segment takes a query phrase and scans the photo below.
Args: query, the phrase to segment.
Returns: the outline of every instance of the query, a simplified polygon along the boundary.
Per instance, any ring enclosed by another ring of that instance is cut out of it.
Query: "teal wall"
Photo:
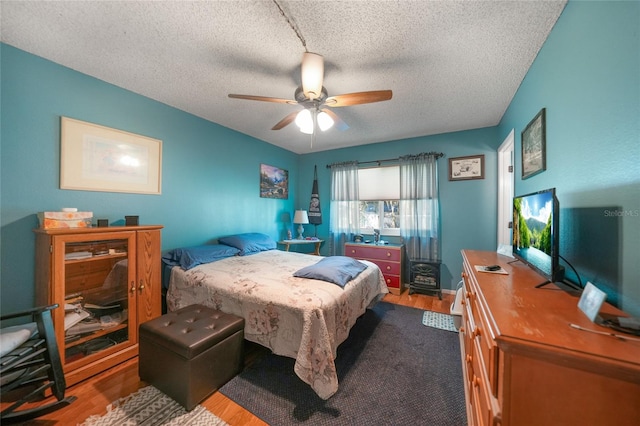
[[[622,218],[621,283],[630,300],[640,301],[640,218],[636,215],[640,208],[640,129],[639,2],[578,2],[570,1],[497,127],[389,142],[302,155],[295,154],[7,46],[1,44],[1,152],[1,252],[0,290],[2,311],[30,307],[33,302],[34,237],[31,229],[37,226],[36,212],[72,206],[116,222],[129,214],[138,214],[143,224],[164,224],[163,249],[202,243],[225,234],[259,230],[279,239],[283,234],[282,213],[308,207],[314,165],[318,165],[319,185],[324,221],[317,231],[320,238],[328,234],[330,177],[326,164],[348,160],[369,161],[428,151],[441,151],[447,156],[439,161],[442,231],[443,288],[454,288],[460,277],[461,248],[492,250],[496,249],[497,161],[496,149],[513,128],[516,132],[516,194],[520,194],[556,186],[562,207],[616,205],[632,214]],[[59,190],[59,117],[67,116],[163,140],[163,195],[145,195]],[[542,107],[547,108],[547,171],[526,180],[520,180],[520,131]],[[258,193],[258,168],[262,162],[290,170],[290,196],[288,200],[260,199]],[[449,182],[447,177],[448,157],[485,154],[485,180]],[[306,235],[313,234],[313,225],[306,225]]]
[[[623,309],[640,316],[640,34],[640,2],[582,2],[570,1],[529,71],[498,127],[499,139],[504,139],[512,128],[516,130],[516,196],[555,186],[561,207],[560,227],[568,225],[563,219],[570,209],[617,206],[620,216],[614,215],[603,220],[621,220],[620,243],[618,250]],[[521,179],[520,132],[541,108],[546,108],[547,138],[547,170],[525,180]],[[591,280],[597,285],[602,284],[597,273],[590,274],[583,270],[578,270],[583,277]],[[566,241],[560,240],[561,256]],[[613,261],[606,254],[601,262]]]
[[[32,306],[34,295],[34,236],[32,229],[38,226],[36,212],[59,210],[63,207],[77,207],[80,211],[94,211],[94,218],[107,218],[112,223],[123,220],[125,215],[139,215],[141,224],[161,224],[165,226],[162,236],[164,249],[203,243],[226,234],[259,230],[277,238],[281,237],[280,213],[294,211],[293,196],[286,200],[259,198],[259,166],[264,163],[287,169],[290,175],[290,191],[296,195],[298,178],[298,155],[151,100],[3,44],[0,48],[1,66],[1,265],[1,305],[3,313]],[[65,116],[163,140],[162,195],[149,195],[65,190],[59,189],[59,116]]]

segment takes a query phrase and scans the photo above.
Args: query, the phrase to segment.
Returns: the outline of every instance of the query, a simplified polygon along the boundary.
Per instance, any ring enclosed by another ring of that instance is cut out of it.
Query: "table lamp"
[[[308,215],[306,210],[296,210],[294,216],[293,223],[299,225],[298,230],[298,239],[304,239],[303,233],[304,229],[303,225],[305,224],[309,224]]]

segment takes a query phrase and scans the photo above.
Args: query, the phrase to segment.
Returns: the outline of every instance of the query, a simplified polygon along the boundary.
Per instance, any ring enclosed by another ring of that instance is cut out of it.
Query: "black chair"
[[[21,335],[26,337],[17,340],[22,343],[0,358],[0,394],[4,401],[10,391],[18,399],[0,412],[1,424],[21,422],[47,414],[68,405],[77,398],[73,396],[65,397],[66,384],[55,335],[51,312],[58,304],[36,308],[17,313],[1,316],[0,320],[5,324],[5,320],[13,320],[17,318],[30,316],[33,323],[16,325],[10,328],[11,334],[5,332],[7,328],[3,329],[3,337]],[[27,408],[20,409],[25,403],[42,400],[49,388],[56,400],[48,403]],[[3,342],[3,352],[7,352],[7,343]],[[17,388],[24,388],[25,392],[20,393]]]

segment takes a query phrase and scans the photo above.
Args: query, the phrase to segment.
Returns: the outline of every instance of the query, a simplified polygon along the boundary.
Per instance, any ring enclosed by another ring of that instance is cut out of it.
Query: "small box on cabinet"
[[[45,229],[70,228],[90,228],[92,225],[93,212],[64,212],[41,212],[37,214],[40,224],[40,228]]]
[[[128,226],[138,226],[139,224],[139,216],[125,216],[125,225]]]

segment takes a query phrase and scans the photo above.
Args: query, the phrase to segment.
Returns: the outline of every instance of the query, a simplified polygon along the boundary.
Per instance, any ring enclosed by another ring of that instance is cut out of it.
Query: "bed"
[[[357,318],[382,298],[388,291],[381,272],[374,263],[358,260],[364,269],[342,286],[322,279],[297,278],[294,274],[316,268],[321,260],[338,261],[340,257],[321,257],[305,254],[275,250],[275,242],[254,251],[245,251],[242,247],[234,255],[229,251],[223,256],[197,260],[195,265],[172,265],[167,293],[167,305],[170,312],[197,302],[219,310],[245,318],[245,339],[267,347],[275,354],[295,358],[294,370],[298,377],[309,385],[323,400],[330,397],[338,390],[338,380],[334,362],[338,345],[346,339]],[[348,269],[339,268],[335,272],[340,273]],[[228,246],[220,244],[222,252]]]

